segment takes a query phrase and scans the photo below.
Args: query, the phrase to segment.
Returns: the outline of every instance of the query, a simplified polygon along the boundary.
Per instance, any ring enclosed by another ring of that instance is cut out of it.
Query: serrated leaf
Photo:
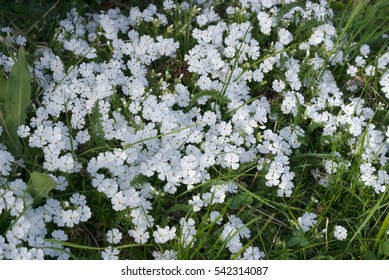
[[[188,108],[192,108],[197,102],[200,98],[207,96],[222,104],[224,104],[228,102],[229,101],[228,97],[227,97],[219,92],[220,91],[215,90],[211,89],[213,90],[204,90],[191,98]]]
[[[22,148],[17,132],[19,126],[25,123],[27,107],[30,101],[31,93],[31,79],[25,54],[24,48],[23,47],[19,49],[17,60],[11,69],[8,81],[7,81],[4,94],[5,116],[4,122],[5,130],[5,143],[9,151],[14,155],[20,155],[22,152]]]
[[[38,172],[32,172],[30,176],[30,179],[27,186],[27,192],[31,194],[31,195],[36,201],[40,201],[41,199],[48,198],[49,192],[53,190],[55,188],[56,184],[56,183],[53,178],[45,174]]]
[[[96,144],[96,146],[100,147],[105,146],[104,130],[102,124],[102,116],[97,103],[96,102],[92,108],[91,114],[89,114],[89,120],[93,138]]]
[[[382,248],[383,252],[385,255],[389,255],[389,240],[386,240],[383,244]]]

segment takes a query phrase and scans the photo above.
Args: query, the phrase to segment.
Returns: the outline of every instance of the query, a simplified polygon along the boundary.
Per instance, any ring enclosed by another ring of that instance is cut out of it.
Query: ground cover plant
[[[0,259],[386,259],[389,254],[389,173],[388,151],[389,145],[389,3],[385,1],[309,1],[287,0],[185,1],[118,1],[108,2],[44,1],[7,3],[1,7],[0,46]]]

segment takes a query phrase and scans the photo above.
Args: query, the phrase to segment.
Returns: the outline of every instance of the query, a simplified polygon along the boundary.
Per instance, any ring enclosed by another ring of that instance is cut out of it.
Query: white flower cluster
[[[26,191],[27,186],[23,181],[19,179],[13,182],[9,182],[10,191],[3,193],[3,189],[0,189],[0,193],[5,202],[5,208],[14,218],[13,226],[5,233],[6,240],[0,236],[0,253],[0,259],[42,259],[46,256],[61,259],[68,259],[70,250],[57,243],[45,240],[49,237],[48,224],[53,223],[59,228],[71,228],[82,222],[86,222],[91,216],[90,208],[86,204],[86,197],[77,193],[73,194],[69,201],[59,201],[55,199],[48,199],[44,205],[34,209],[31,207],[33,200]],[[61,241],[66,241],[68,238],[66,233],[62,230],[55,230],[51,232],[51,238]]]
[[[225,21],[210,5],[201,10],[195,6],[195,22],[189,38],[195,43],[182,55],[183,47],[172,36],[169,18],[173,9],[184,14],[190,7],[187,2],[179,5],[167,0],[163,4],[166,14],[159,13],[154,4],[142,11],[133,7],[127,16],[118,9],[82,16],[72,9],[60,24],[56,40],[61,50],[47,49],[38,53],[32,72],[42,90],[41,101],[32,118],[18,130],[18,134],[32,148],[42,151],[42,167],[56,182],[56,191],[69,191],[68,175],[86,173],[92,186],[91,193],[99,193],[111,203],[113,212],[125,212],[130,224],[127,234],[138,244],[153,242],[165,247],[177,237],[184,248],[194,246],[197,231],[195,218],[181,218],[176,226],[160,222],[153,211],[156,200],[169,196],[181,195],[195,214],[225,203],[227,198],[240,192],[239,184],[221,177],[229,172],[236,174],[251,164],[262,174],[264,186],[273,187],[279,197],[291,197],[296,174],[291,162],[292,153],[301,147],[305,132],[298,122],[298,118],[321,129],[323,137],[346,133],[351,155],[361,153],[360,182],[379,193],[384,192],[389,181],[387,170],[389,137],[372,123],[374,112],[359,95],[352,94],[362,87],[361,82],[379,72],[379,87],[389,100],[389,51],[380,55],[375,65],[366,65],[371,50],[368,45],[361,46],[358,55],[352,60],[341,50],[333,52],[338,35],[330,20],[333,13],[324,0],[317,4],[307,0],[304,6],[293,0],[240,1],[242,7],[228,7]],[[41,206],[31,209],[32,199],[26,191],[27,185],[21,180],[7,181],[16,159],[1,146],[0,158],[1,187],[0,192],[0,214],[7,210],[15,220],[12,227],[0,239],[0,258],[68,258],[70,250],[54,242],[44,241],[49,236],[60,241],[69,240],[64,231],[90,219],[93,214],[86,202],[87,195],[76,192],[69,198],[50,198]],[[233,256],[244,248],[243,240],[251,238],[251,231],[237,215],[230,215],[224,224],[222,214],[214,210],[209,217],[221,229],[220,238]],[[324,172],[313,170],[314,177],[323,185],[328,185],[329,175],[336,173],[341,163],[348,167],[347,155],[336,152],[336,161],[323,161]],[[107,232],[108,247],[100,254],[103,259],[118,259],[120,251],[113,246],[121,242],[124,233],[116,227]],[[329,68],[324,64],[328,59],[332,67],[349,62],[346,73],[350,79],[347,89],[350,93],[346,98]],[[298,46],[289,51],[297,39],[292,32],[293,22],[302,22],[313,19],[318,23]],[[299,227],[306,233],[316,224],[316,214],[307,213],[298,219]],[[263,259],[265,254],[256,246],[248,246],[239,259]],[[153,252],[155,259],[175,259],[177,251]],[[8,57],[0,53],[0,66],[8,73],[14,62]],[[141,26],[163,28],[163,35],[143,34]],[[175,66],[180,59],[181,65],[169,73],[153,67],[159,63]],[[304,73],[307,69],[321,73],[316,80]],[[238,10],[247,20],[231,21]],[[15,44],[25,45],[23,38],[14,39]],[[46,224],[61,228],[50,232]],[[286,3],[290,8],[287,12],[280,8]],[[344,232],[338,228],[339,235],[343,240]],[[309,91],[310,95],[304,95],[302,89]],[[272,106],[278,100],[280,106]],[[3,28],[1,32],[11,32]]]
[[[318,95],[313,98],[306,107],[306,116],[319,126],[323,127],[323,135],[332,136],[348,133],[347,144],[352,148],[350,152],[352,155],[361,156],[362,160],[360,167],[361,176],[360,181],[367,186],[372,187],[376,193],[380,193],[384,192],[389,181],[389,175],[385,168],[388,162],[388,144],[386,141],[385,132],[375,125],[371,123],[376,112],[371,108],[365,105],[365,100],[359,97],[344,98],[344,94],[337,85],[335,80],[330,71],[325,71],[317,86]],[[389,63],[384,58],[388,56],[388,52],[377,58],[378,63],[377,66],[367,65],[361,62],[369,55],[369,49],[365,44],[360,50],[359,62],[355,68],[355,73],[349,76],[355,77],[347,83],[349,91],[356,91],[366,85],[363,79],[367,79],[377,71],[382,71],[388,68]],[[327,185],[328,181],[328,175],[335,172],[342,164],[347,169],[350,165],[347,154],[342,156],[339,152],[334,152],[338,162],[331,161],[330,168],[323,166],[326,170],[326,174],[314,177],[320,178],[320,184]],[[333,59],[334,64],[342,63],[342,60]],[[362,74],[364,78],[357,76],[357,72]],[[380,81],[385,78],[386,72],[381,77]],[[383,83],[381,89],[384,93],[385,92]],[[344,55],[339,51],[340,56]],[[330,112],[338,112],[335,114]],[[347,71],[349,72],[350,66]]]
[[[317,217],[317,215],[313,213],[305,212],[302,216],[298,218],[298,223],[297,228],[301,229],[303,232],[307,232],[311,230],[315,225],[316,227],[317,221],[315,220]],[[334,228],[334,237],[338,240],[343,240],[347,238],[347,229],[344,227],[339,225],[335,225]],[[327,227],[321,231],[324,233],[328,232],[327,231]]]
[[[183,248],[186,248],[188,246],[193,247],[194,243],[196,240],[196,238],[194,236],[196,235],[195,220],[194,220],[191,218],[190,217],[187,221],[183,218],[181,218],[180,221],[181,228],[181,232],[180,243],[182,244]]]
[[[250,238],[250,230],[243,224],[242,220],[235,216],[230,216],[229,218],[229,222],[228,222],[224,225],[223,230],[221,234],[221,238],[227,243],[226,246],[233,254],[238,252],[238,251],[242,249],[243,246],[240,240],[240,238]]]

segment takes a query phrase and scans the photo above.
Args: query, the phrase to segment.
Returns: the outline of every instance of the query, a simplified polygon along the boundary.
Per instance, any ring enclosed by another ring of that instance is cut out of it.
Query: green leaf
[[[92,135],[97,147],[101,147],[105,146],[105,142],[104,131],[102,124],[102,117],[101,113],[99,109],[98,103],[95,103],[93,107],[92,108],[91,114],[89,114],[89,118]]]
[[[5,96],[6,84],[7,82],[4,76],[4,75],[3,71],[0,71],[0,123],[3,127],[4,126],[5,116],[6,116],[5,109]],[[3,134],[4,136],[4,133]]]
[[[253,198],[250,194],[245,192],[246,193],[242,193],[238,195],[239,199],[241,205],[247,206],[253,203]]]
[[[251,204],[253,203],[253,199],[251,195],[249,193],[243,192],[245,193],[240,193],[231,197],[227,200],[227,204],[229,209],[237,209],[242,206],[246,206]]]
[[[7,82],[4,76],[3,70],[2,72],[0,69],[0,103],[4,104],[5,100],[5,94],[6,82]]]
[[[364,255],[364,260],[377,260],[377,258],[375,254],[373,254],[375,253],[371,251],[367,251]]]
[[[287,242],[290,247],[292,247],[298,244],[299,244],[299,238],[294,236],[295,237],[291,237],[288,241],[289,242]]]
[[[288,241],[288,245],[292,247],[297,245],[297,244],[301,246],[301,247],[305,247],[309,245],[309,240],[305,237],[304,233],[300,230],[294,230],[292,234],[293,234],[293,238],[292,236]]]
[[[38,172],[34,172],[30,174],[30,179],[27,186],[27,192],[31,194],[31,195],[36,201],[40,201],[41,199],[48,198],[49,192],[53,190],[56,186],[56,182],[49,176],[45,174]]]
[[[232,196],[234,197],[230,197],[227,201],[228,208],[234,210],[234,209],[238,209],[240,205],[238,199],[237,200],[236,196]]]
[[[303,237],[302,239],[301,237],[299,244],[301,247],[305,247],[309,245],[309,240],[307,238]]]
[[[31,93],[31,78],[26,60],[24,48],[20,48],[18,54],[17,60],[12,68],[7,82],[5,88],[4,97],[5,113],[6,115],[4,120],[5,132],[6,136],[4,140],[9,151],[14,155],[20,155],[22,152],[22,147],[17,132],[19,126],[25,123],[27,107],[30,101]]]
[[[386,240],[383,244],[382,248],[383,252],[385,255],[389,255],[389,240]]]

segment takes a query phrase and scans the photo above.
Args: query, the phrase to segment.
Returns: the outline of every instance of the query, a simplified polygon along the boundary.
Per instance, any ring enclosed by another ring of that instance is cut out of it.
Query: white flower
[[[389,100],[389,71],[386,71],[381,77],[379,81],[379,83],[381,87],[382,92],[384,92],[387,99],[388,98]]]
[[[31,258],[33,260],[44,260],[44,251],[42,249],[32,248],[31,250],[30,248]]]
[[[365,44],[366,45],[361,46],[360,51],[361,55],[362,54],[366,59],[367,57],[368,56],[370,52],[370,48],[369,46]]]
[[[291,41],[292,43],[293,38],[292,33],[290,33],[287,29],[283,28],[281,28],[278,32],[279,40],[283,45],[288,45]]]
[[[86,204],[86,197],[84,195],[77,193],[75,193],[71,196],[70,201],[71,203],[78,206],[85,206]]]
[[[292,113],[295,117],[297,113],[297,101],[294,93],[289,91],[284,94],[284,98],[281,105],[281,109],[284,114],[287,114]]]
[[[316,215],[317,214],[305,212],[302,216],[298,218],[298,227],[299,227],[305,232],[309,231],[309,230],[318,222],[314,219],[318,216]]]
[[[357,56],[355,59],[355,61],[356,65],[360,67],[364,67],[366,63],[366,60],[361,56]]]
[[[78,206],[76,210],[80,216],[80,220],[81,222],[85,222],[89,220],[92,215],[91,209],[87,206],[85,205],[83,206]]]
[[[90,140],[91,139],[87,129],[82,131],[82,130],[78,132],[75,138],[78,143],[80,144],[84,144]]]
[[[237,8],[235,7],[229,6],[226,8],[226,12],[228,15],[232,15],[236,13],[237,12]]]
[[[261,69],[257,69],[252,73],[252,77],[254,81],[258,82],[262,82],[263,78],[264,78],[264,74],[262,73]]]
[[[229,152],[225,154],[224,159],[224,165],[228,168],[232,168],[230,169],[237,170],[239,167],[239,163],[240,159],[238,154],[230,152]]]
[[[189,206],[190,205],[194,205],[193,206],[192,210],[195,212],[196,212],[200,211],[204,204],[199,195],[195,195],[197,196],[193,196],[191,200],[188,201]]]
[[[181,218],[180,220],[181,230],[181,234],[180,241],[185,249],[188,245],[194,246],[194,241],[195,241],[194,237],[196,233],[195,222],[192,218],[189,218],[186,222],[185,218]]]
[[[358,68],[352,65],[349,65],[347,69],[346,73],[352,77],[356,76],[357,72],[358,72]]]
[[[157,243],[161,243],[161,244],[165,243],[170,240],[174,239],[174,238],[176,235],[176,229],[175,227],[169,228],[171,227],[167,226],[164,228],[159,227],[161,226],[157,226],[157,230],[153,232],[154,241]]]
[[[317,45],[321,43],[324,39],[324,35],[325,35],[323,31],[318,29],[318,30],[315,31],[311,36],[309,40],[309,44],[312,45]]]
[[[210,90],[212,85],[212,83],[211,79],[206,76],[201,76],[197,82],[197,86],[198,85],[200,89],[205,90]]]
[[[14,157],[7,151],[1,151],[0,149],[0,174],[3,176],[7,176],[10,174],[11,168],[12,165],[15,161]]]
[[[12,228],[12,232],[16,238],[17,238],[21,240],[26,238],[27,233],[28,233],[31,226],[31,225],[30,221],[23,216],[21,216],[13,226]]]
[[[61,215],[62,223],[64,223],[66,227],[72,227],[80,222],[80,214],[76,211],[70,210],[70,209],[68,210],[61,210]]]
[[[27,42],[27,40],[24,36],[20,35],[17,35],[14,39],[16,44],[20,46],[25,46]]]
[[[281,80],[276,79],[275,81],[274,79],[272,86],[273,90],[274,90],[279,93],[283,91],[285,88],[285,83]]]
[[[335,238],[337,238],[339,240],[343,240],[347,238],[347,229],[342,226],[336,225],[335,228],[334,234]]]
[[[267,13],[263,12],[259,12],[257,16],[258,22],[259,20],[260,31],[265,34],[267,35],[270,34],[272,25],[272,19]]]
[[[61,202],[57,200],[52,198],[49,198],[44,206],[45,210],[50,214],[53,215],[57,213],[59,213],[62,208],[60,203]]]
[[[211,222],[215,222],[217,224],[221,224],[221,222],[223,219],[222,215],[217,211],[212,211],[210,214],[210,218]]]
[[[217,117],[215,113],[210,111],[206,111],[203,115],[201,119],[202,122],[210,126],[213,125],[215,125],[217,120]]]
[[[230,122],[227,123],[223,121],[223,122],[220,123],[217,127],[218,132],[223,136],[227,136],[231,134],[232,132],[232,126]]]
[[[141,244],[145,244],[148,240],[150,236],[148,231],[147,231],[143,228],[138,228],[135,230],[129,230],[128,233],[131,237],[133,237],[136,243]]]
[[[361,180],[364,182],[369,185],[370,185],[371,181],[373,181],[373,177],[374,178],[376,177],[372,174],[376,171],[376,168],[369,162],[365,163],[360,164]]]
[[[111,244],[116,244],[120,243],[120,242],[122,238],[122,233],[116,228],[111,229],[113,230],[108,230],[107,235],[106,233],[107,241]]]
[[[70,173],[74,170],[75,166],[75,162],[71,154],[67,154],[59,158],[58,167],[59,170],[63,172]]]
[[[132,221],[137,227],[147,229],[145,228],[150,227],[154,224],[153,223],[154,220],[152,216],[146,214],[144,210],[140,206],[139,208],[133,209],[130,214],[131,218],[132,216]]]
[[[53,238],[61,241],[67,241],[68,239],[68,235],[62,230],[54,230],[51,235],[52,235]]]
[[[163,4],[163,8],[166,10],[174,9],[175,8],[175,4],[173,0],[164,0]]]
[[[30,127],[25,125],[20,125],[17,131],[17,134],[20,136],[18,137],[24,138],[30,136]]]
[[[244,251],[243,256],[238,259],[247,260],[260,260],[264,258],[266,254],[257,247],[251,246]]]
[[[177,252],[176,252],[172,250],[167,250],[163,253],[155,251],[152,254],[155,260],[176,260],[177,258]]]
[[[105,250],[101,252],[101,255],[102,259],[107,260],[118,260],[119,258],[118,256],[120,252],[119,251],[119,250],[110,246],[108,246]]]

